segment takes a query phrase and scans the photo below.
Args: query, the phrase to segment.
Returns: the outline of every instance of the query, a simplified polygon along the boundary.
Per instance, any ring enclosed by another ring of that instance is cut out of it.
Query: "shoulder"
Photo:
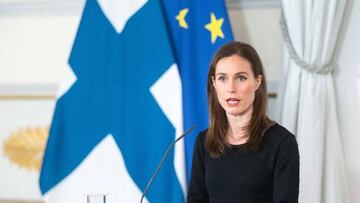
[[[203,161],[205,157],[206,150],[205,149],[205,142],[207,129],[203,131],[201,131],[197,136],[194,145],[194,151],[193,158],[194,160],[198,160]]]
[[[198,145],[204,145],[205,143],[207,131],[209,129],[206,129],[204,130],[200,132],[199,132],[196,138],[195,144]]]
[[[292,147],[292,149],[296,149],[298,148],[296,139],[295,135],[288,130],[284,127],[277,123],[275,123],[275,124],[265,131],[264,138],[264,143],[265,145],[270,146],[277,148],[281,148],[290,150]]]
[[[295,139],[295,135],[288,130],[284,127],[277,123],[274,123],[273,125],[266,130],[264,134],[264,138],[269,140],[273,142],[281,142],[288,139]]]
[[[271,127],[269,127],[265,133],[266,134],[278,134],[276,135],[284,137],[291,135],[295,136],[291,133],[291,132],[281,125],[275,122]]]

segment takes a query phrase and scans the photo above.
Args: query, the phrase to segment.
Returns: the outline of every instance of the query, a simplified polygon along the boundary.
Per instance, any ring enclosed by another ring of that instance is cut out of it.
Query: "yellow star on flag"
[[[224,19],[222,18],[216,19],[216,15],[215,17],[214,13],[211,13],[211,21],[210,23],[205,25],[205,28],[211,32],[211,42],[214,44],[218,36],[219,37],[224,38],[224,35],[221,29],[221,27],[223,23]]]
[[[187,21],[186,23],[185,18],[189,10],[190,9],[185,8],[185,9],[180,10],[178,15],[176,17],[177,21],[178,20],[180,28],[181,27],[186,29],[188,28]]]

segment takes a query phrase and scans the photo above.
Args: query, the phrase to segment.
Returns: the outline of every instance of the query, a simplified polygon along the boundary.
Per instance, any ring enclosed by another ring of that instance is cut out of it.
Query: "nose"
[[[236,91],[236,81],[232,80],[229,80],[227,87],[228,92],[231,93],[235,93]]]

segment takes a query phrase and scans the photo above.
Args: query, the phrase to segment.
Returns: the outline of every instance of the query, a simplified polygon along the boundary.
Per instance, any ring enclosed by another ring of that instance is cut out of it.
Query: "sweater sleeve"
[[[202,139],[203,134],[199,134],[196,140],[194,150],[192,163],[191,176],[189,189],[187,197],[187,203],[207,203],[209,202],[208,195],[205,183],[205,177],[204,156],[204,147]]]
[[[274,179],[274,192],[273,190],[274,203],[298,203],[299,187],[299,155],[298,146],[294,135],[289,134],[281,141],[275,162]]]

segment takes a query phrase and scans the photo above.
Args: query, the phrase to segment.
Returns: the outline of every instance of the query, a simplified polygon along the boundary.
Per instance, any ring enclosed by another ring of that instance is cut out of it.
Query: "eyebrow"
[[[239,75],[244,74],[248,75],[248,73],[246,72],[237,72],[239,73],[235,73],[235,75]],[[216,75],[228,75],[225,73],[216,73]]]

